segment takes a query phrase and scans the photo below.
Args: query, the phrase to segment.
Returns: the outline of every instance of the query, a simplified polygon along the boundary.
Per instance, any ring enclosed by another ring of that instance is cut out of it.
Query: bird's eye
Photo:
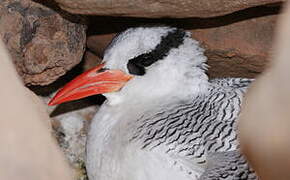
[[[141,76],[145,74],[145,67],[139,66],[131,61],[129,61],[127,65],[128,70],[130,74],[137,75]]]

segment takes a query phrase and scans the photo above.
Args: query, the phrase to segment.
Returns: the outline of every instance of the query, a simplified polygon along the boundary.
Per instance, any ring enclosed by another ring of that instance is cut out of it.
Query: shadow
[[[101,105],[106,99],[104,96],[100,95],[94,95],[96,96],[92,96],[82,99],[65,103],[58,105],[50,115],[50,117],[54,117],[65,113],[73,111],[78,110],[91,106],[97,105]]]
[[[277,14],[281,11],[281,3],[276,3],[274,4],[254,7],[243,10],[238,11],[227,15],[217,17],[207,18],[181,18],[183,19],[165,18],[154,19],[144,18],[122,17],[96,16],[89,16],[89,23],[88,36],[93,35],[103,34],[116,33],[123,31],[130,27],[135,27],[145,25],[157,25],[159,24],[173,26],[184,29],[192,30],[193,29],[203,29],[216,27],[228,25],[233,23],[255,18]]]

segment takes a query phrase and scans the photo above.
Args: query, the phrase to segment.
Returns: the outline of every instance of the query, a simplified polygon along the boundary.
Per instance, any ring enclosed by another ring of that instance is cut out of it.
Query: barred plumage
[[[237,120],[240,110],[241,102],[245,91],[247,87],[252,80],[248,79],[234,78],[229,78],[225,79],[215,79],[210,81],[211,85],[209,87],[207,92],[186,100],[186,102],[182,101],[171,105],[169,104],[165,107],[161,107],[154,112],[149,112],[137,120],[138,126],[135,130],[133,135],[130,141],[140,143],[140,148],[152,150],[162,147],[165,153],[191,158],[198,163],[206,163],[209,155],[219,152],[236,151],[239,147],[236,131],[237,127]]]
[[[253,170],[248,164],[244,157],[241,155],[239,151],[235,150],[236,151],[219,152],[213,153],[209,155],[208,160],[208,167],[199,179],[200,180],[229,180],[227,179],[234,180],[257,180],[258,178]]]

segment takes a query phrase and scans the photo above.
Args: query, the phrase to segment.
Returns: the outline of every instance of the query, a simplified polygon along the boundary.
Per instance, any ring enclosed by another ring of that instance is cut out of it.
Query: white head
[[[203,54],[204,50],[199,47],[199,43],[192,39],[189,32],[170,27],[140,27],[136,28],[131,28],[115,37],[106,50],[104,56],[105,68],[112,69],[119,69],[129,74],[133,74],[134,76],[120,91],[104,94],[108,98],[115,98],[131,98],[135,97],[139,99],[152,97],[153,98],[171,95],[172,96],[179,96],[182,94],[193,93],[197,91],[201,91],[203,87],[207,82],[208,78],[204,71],[205,71],[207,67],[205,63],[207,59]],[[147,62],[152,65],[144,66],[134,65],[130,68],[128,64],[130,60],[134,59],[135,63],[139,63],[143,61],[149,61],[157,56],[162,56],[157,58],[157,61],[151,62]],[[166,47],[156,47],[162,43],[162,39],[169,38],[168,35],[172,38],[169,40],[175,40],[169,44],[165,44],[168,48],[168,53]],[[144,58],[144,54],[149,55],[149,60]],[[157,48],[159,48],[157,52],[152,52]],[[145,73],[141,72],[145,69]]]
[[[98,91],[98,93],[102,93],[113,103],[118,103],[123,101],[127,101],[131,99],[145,100],[147,99],[168,96],[176,97],[202,91],[207,87],[208,78],[205,72],[207,66],[205,63],[207,59],[203,54],[204,50],[199,47],[199,43],[191,38],[190,33],[176,28],[168,27],[145,27],[131,28],[121,33],[115,37],[107,48],[104,54],[104,64],[102,72],[106,71],[121,70],[124,74],[131,75],[127,80],[126,85],[122,80],[122,86],[104,94],[105,91]],[[85,86],[96,87],[96,80],[95,82]],[[67,97],[72,95],[67,95]]]

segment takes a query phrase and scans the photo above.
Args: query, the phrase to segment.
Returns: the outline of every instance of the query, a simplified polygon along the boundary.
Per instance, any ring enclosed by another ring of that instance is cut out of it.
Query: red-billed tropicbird
[[[239,114],[243,95],[251,80],[239,78],[230,78],[209,80],[205,72],[207,68],[204,51],[196,40],[192,39],[190,33],[176,28],[168,27],[140,27],[129,29],[115,37],[104,53],[104,63],[84,73],[69,83],[51,100],[50,105],[56,104],[96,94],[104,94],[107,99],[93,119],[88,135],[86,167],[90,180],[214,180],[225,179],[229,180],[248,179],[257,179],[255,174],[239,151],[239,143],[237,137],[237,118]]]

